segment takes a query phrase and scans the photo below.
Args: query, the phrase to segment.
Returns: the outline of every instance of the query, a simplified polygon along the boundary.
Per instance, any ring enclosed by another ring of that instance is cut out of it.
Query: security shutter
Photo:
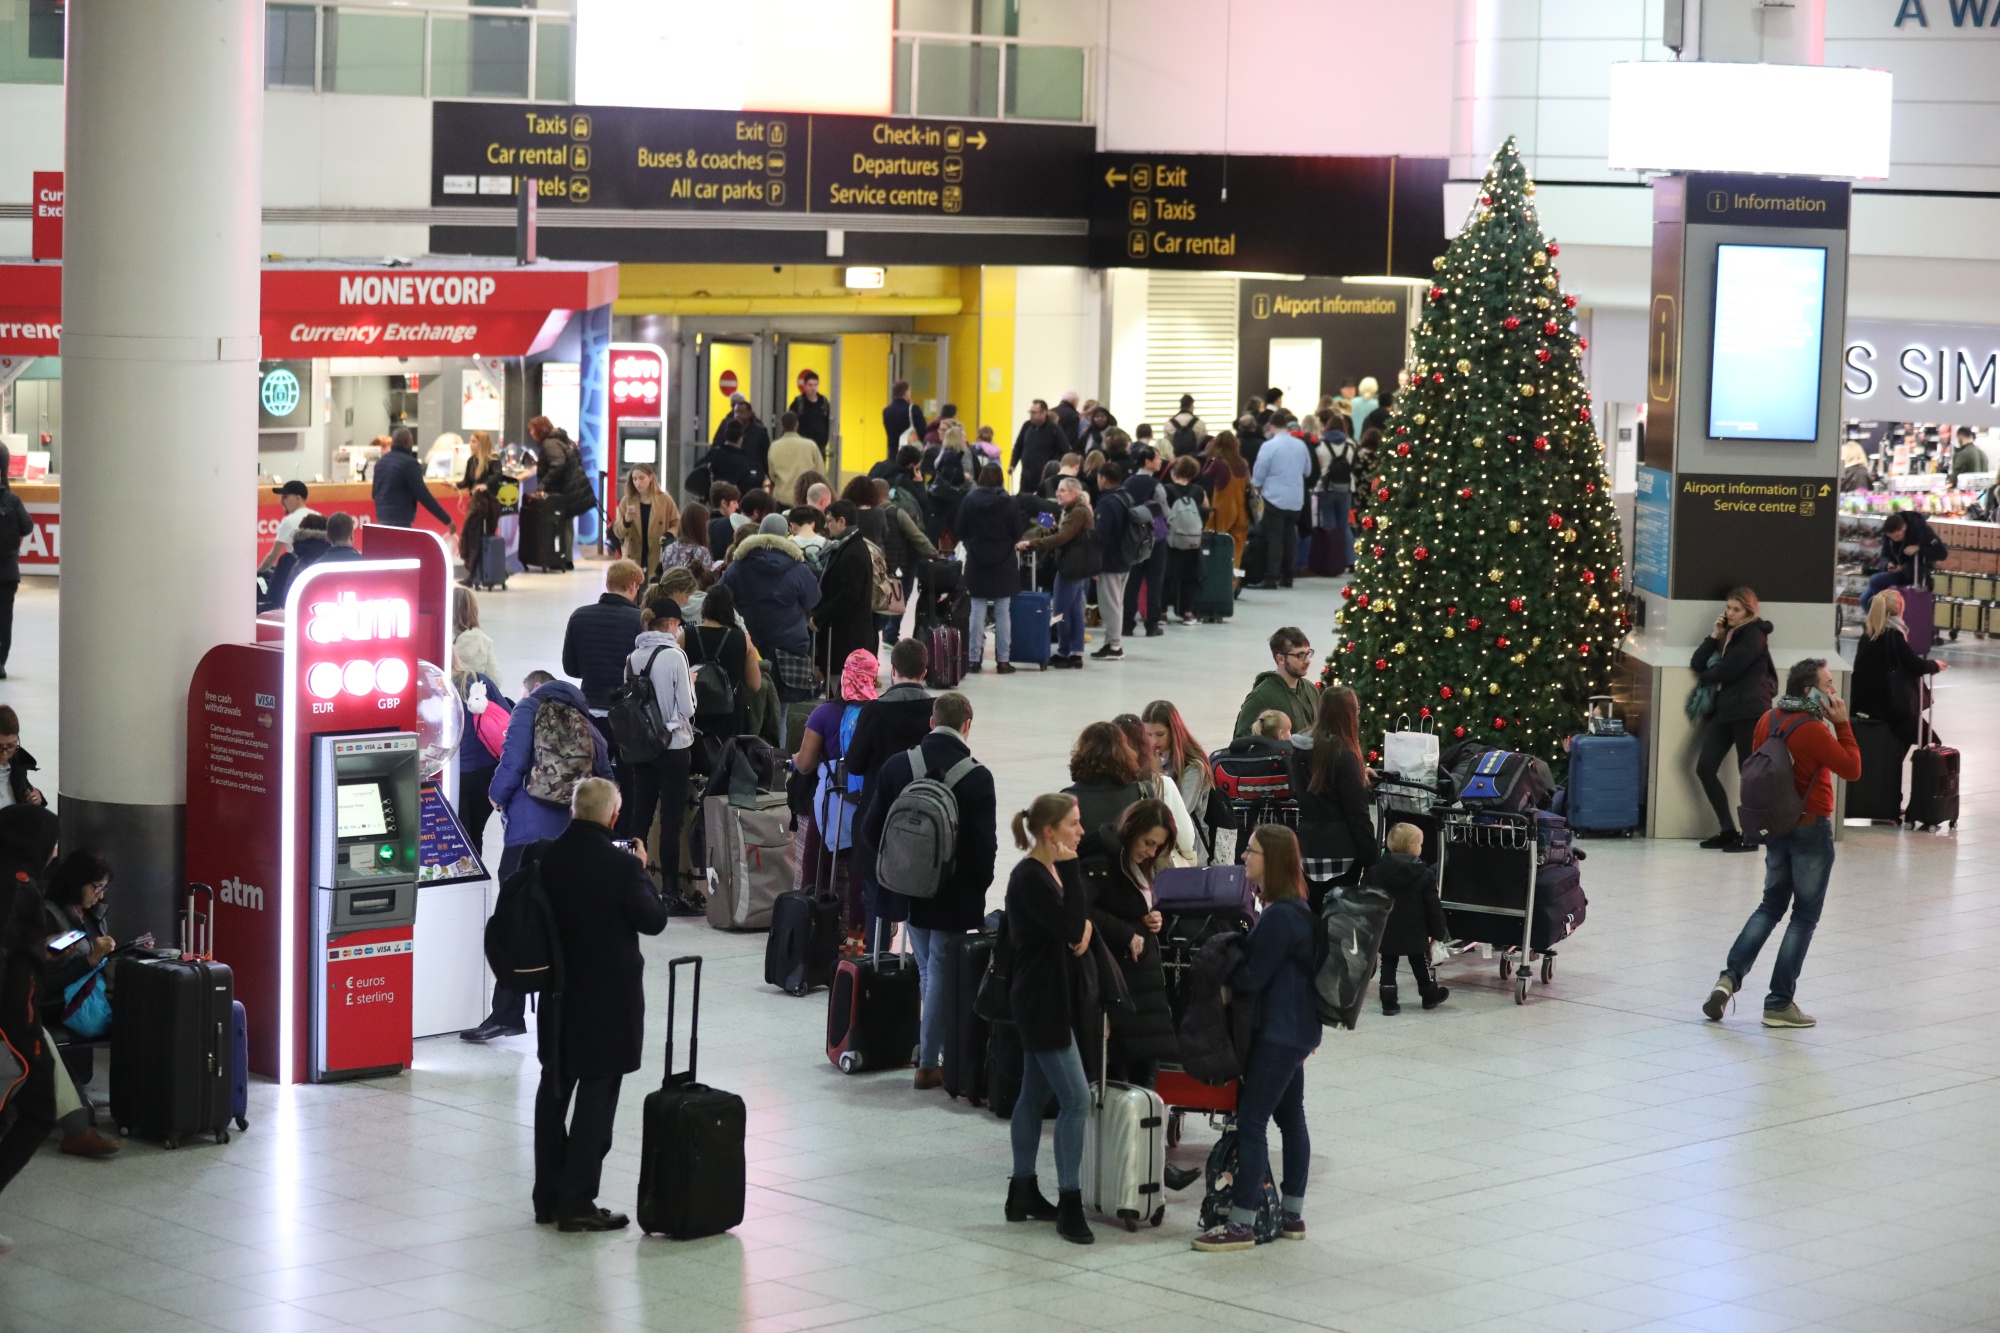
[[[1196,400],[1195,410],[1211,431],[1221,429],[1235,420],[1238,364],[1238,278],[1230,275],[1152,271],[1149,276],[1145,420],[1153,424],[1156,436],[1162,435],[1165,421],[1179,411],[1179,397],[1190,393]]]

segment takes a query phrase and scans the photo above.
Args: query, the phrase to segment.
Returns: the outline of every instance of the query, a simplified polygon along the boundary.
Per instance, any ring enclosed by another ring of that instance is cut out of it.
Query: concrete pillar
[[[261,0],[82,0],[67,10],[63,346],[66,416],[63,480],[64,560],[61,619],[61,816],[64,847],[91,846],[110,858],[118,874],[109,920],[120,939],[147,928],[170,942],[182,871],[187,693],[194,666],[210,646],[253,638],[260,221],[263,111]]]

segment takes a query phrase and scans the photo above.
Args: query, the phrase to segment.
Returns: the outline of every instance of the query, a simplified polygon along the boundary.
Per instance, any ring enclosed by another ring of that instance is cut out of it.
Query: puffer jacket
[[[1015,547],[1024,530],[1012,497],[1001,487],[978,487],[967,494],[958,506],[956,535],[965,553],[965,582],[969,596],[988,599],[1011,597],[1021,591],[1020,562]]]
[[[1756,718],[1769,709],[1778,692],[1778,677],[1768,649],[1768,637],[1774,627],[1770,621],[1755,620],[1738,627],[1729,637],[1726,648],[1717,656],[1712,639],[1705,639],[1695,649],[1691,663],[1699,683],[1715,686],[1717,692],[1712,717],[1721,722]]]
[[[1130,874],[1114,826],[1106,826],[1085,837],[1077,853],[1083,869],[1089,915],[1096,937],[1103,940],[1119,966],[1132,1002],[1132,1013],[1113,1029],[1111,1045],[1114,1057],[1124,1061],[1169,1060],[1176,1050],[1173,1018],[1167,992],[1158,936],[1143,925],[1143,917],[1152,909],[1147,898]],[[1135,937],[1143,942],[1141,956],[1134,962],[1129,948]]]
[[[820,602],[819,579],[805,562],[802,550],[790,538],[761,533],[743,539],[719,582],[735,595],[739,613],[762,654],[781,651],[800,657],[810,657],[811,647],[807,616]]]
[[[1212,935],[1198,950],[1185,982],[1187,997],[1179,1031],[1179,1059],[1189,1076],[1219,1086],[1240,1077],[1249,1057],[1256,1023],[1255,1002],[1234,1003],[1227,994],[1227,979],[1246,959],[1244,935],[1231,931]]]
[[[588,714],[588,705],[580,689],[566,681],[557,680],[546,683],[516,705],[510,716],[502,753],[489,786],[489,798],[502,811],[505,829],[504,846],[522,846],[561,835],[571,818],[568,808],[542,801],[528,794],[524,785],[533,761],[533,733],[536,714],[543,702],[560,702]],[[593,776],[609,778],[613,776],[609,750],[602,734],[592,727]]]

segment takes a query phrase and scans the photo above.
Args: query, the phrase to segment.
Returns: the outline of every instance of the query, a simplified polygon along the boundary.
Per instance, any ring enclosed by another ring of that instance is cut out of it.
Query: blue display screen
[[[1723,244],[1717,247],[1708,436],[1715,439],[1809,441],[1817,438],[1827,255],[1825,248]]]

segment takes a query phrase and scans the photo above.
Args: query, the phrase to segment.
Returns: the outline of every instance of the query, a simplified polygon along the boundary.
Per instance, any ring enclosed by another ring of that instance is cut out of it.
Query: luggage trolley
[[[1516,1004],[1523,1004],[1534,976],[1532,940],[1537,875],[1540,859],[1535,814],[1443,811],[1440,856],[1440,899],[1455,932],[1460,938],[1502,949],[1499,973],[1503,982],[1512,974]],[[1553,979],[1555,950],[1541,950],[1540,982],[1548,985]],[[1458,926],[1453,916],[1498,918],[1490,924]],[[1511,920],[1520,921],[1519,944],[1509,942]]]

